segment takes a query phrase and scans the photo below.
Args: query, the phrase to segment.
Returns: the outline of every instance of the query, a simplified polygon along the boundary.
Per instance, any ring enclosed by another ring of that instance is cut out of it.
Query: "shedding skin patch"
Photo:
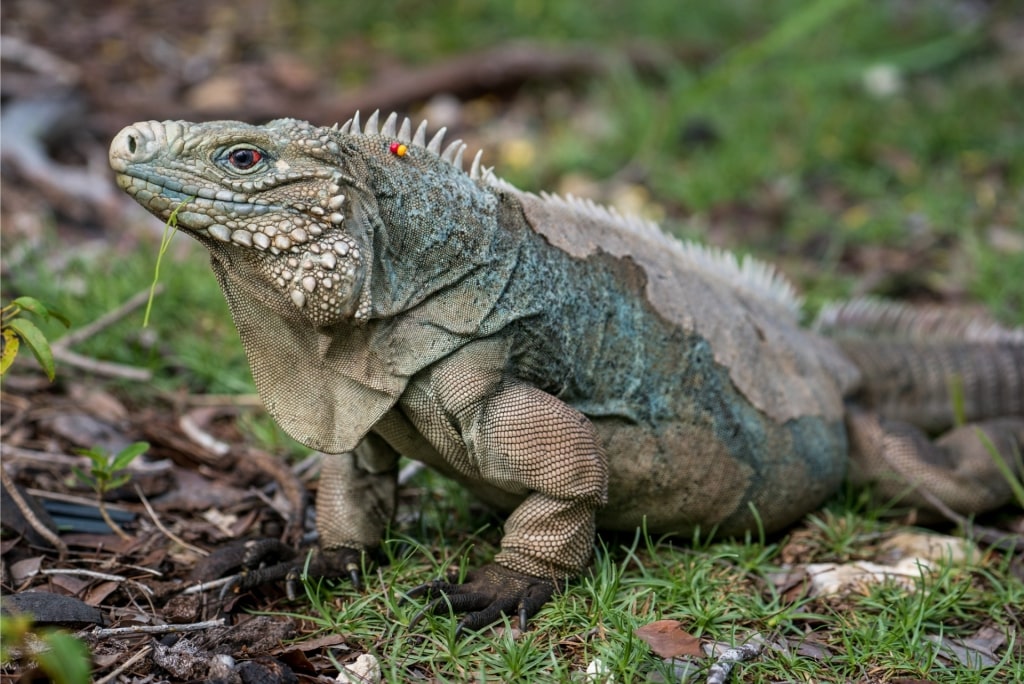
[[[789,285],[770,268],[754,260],[742,261],[710,249],[674,242],[650,224],[623,218],[591,203],[521,192],[505,185],[506,196],[519,203],[527,224],[555,248],[581,261],[606,255],[635,264],[646,280],[642,295],[657,316],[687,332],[697,334],[709,342],[716,362],[729,370],[730,379],[753,405],[780,423],[804,416],[820,416],[832,421],[843,415],[842,391],[858,382],[858,371],[830,341],[800,328],[796,316],[797,302]]]

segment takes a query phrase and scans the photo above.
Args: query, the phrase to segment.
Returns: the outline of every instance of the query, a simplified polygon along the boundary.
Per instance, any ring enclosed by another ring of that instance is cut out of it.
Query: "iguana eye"
[[[251,168],[261,161],[263,154],[258,150],[251,148],[243,148],[232,149],[227,156],[231,165],[240,170],[247,170]]]

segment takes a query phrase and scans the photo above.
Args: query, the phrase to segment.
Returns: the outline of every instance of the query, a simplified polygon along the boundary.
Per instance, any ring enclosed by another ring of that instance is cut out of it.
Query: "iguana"
[[[124,128],[111,143],[110,160],[120,186],[161,220],[177,209],[177,225],[208,249],[267,410],[291,436],[325,454],[316,507],[320,544],[314,572],[357,579],[362,554],[378,546],[394,511],[398,457],[414,458],[447,475],[508,516],[495,561],[469,573],[464,584],[439,579],[412,592],[432,597],[428,610],[467,612],[459,627],[478,628],[509,612],[525,623],[563,582],[582,572],[591,557],[595,528],[689,535],[696,529],[726,534],[782,528],[819,506],[840,484],[852,459],[858,476],[883,480],[882,491],[924,506],[930,496],[961,512],[979,512],[1008,502],[1011,492],[977,433],[981,430],[1008,459],[1024,442],[1024,329],[1001,328],[986,316],[863,302],[834,306],[823,313],[817,333],[799,326],[800,301],[789,283],[768,264],[669,237],[654,225],[578,199],[522,192],[483,167],[479,153],[466,173],[460,140],[442,150],[443,128],[428,143],[425,126],[376,115],[329,128],[286,118],[259,127],[238,122],[140,122]],[[956,382],[971,425],[954,429],[934,443],[925,435],[951,427]]]

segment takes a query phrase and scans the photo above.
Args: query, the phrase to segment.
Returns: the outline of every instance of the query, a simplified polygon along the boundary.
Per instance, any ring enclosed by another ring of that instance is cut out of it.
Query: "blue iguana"
[[[508,515],[499,554],[463,582],[439,580],[414,590],[433,597],[428,610],[467,612],[460,626],[477,628],[509,612],[525,623],[560,583],[580,573],[590,560],[596,528],[688,535],[698,529],[726,534],[783,528],[817,507],[838,488],[851,462],[858,477],[882,479],[882,491],[922,506],[933,496],[959,512],[978,512],[1008,502],[1011,491],[976,432],[978,427],[1008,456],[1024,442],[1024,330],[999,327],[986,316],[863,302],[830,307],[814,332],[799,326],[800,301],[787,281],[766,263],[674,239],[651,224],[578,199],[523,192],[482,167],[479,153],[466,173],[461,141],[442,149],[443,129],[427,142],[426,125],[372,115],[363,127],[358,117],[330,129],[287,118],[258,127],[238,122],[140,122],[121,130],[110,146],[110,161],[120,186],[161,220],[177,209],[177,224],[208,249],[267,410],[293,438],[325,454],[316,507],[321,549],[312,566],[317,573],[357,578],[361,554],[378,546],[394,511],[398,457],[414,458],[445,474]],[[951,428],[951,379],[960,379],[967,418],[974,422],[932,442],[926,434]]]

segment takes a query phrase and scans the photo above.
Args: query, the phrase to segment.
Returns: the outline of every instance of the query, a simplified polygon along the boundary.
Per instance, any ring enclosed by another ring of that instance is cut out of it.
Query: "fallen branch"
[[[135,636],[147,634],[167,634],[199,631],[224,626],[226,619],[222,618],[196,623],[157,625],[139,625],[130,627],[114,628],[96,628],[88,634],[96,638]]]
[[[147,383],[153,375],[148,370],[128,365],[94,359],[71,351],[71,346],[89,338],[119,321],[136,309],[144,305],[149,297],[149,289],[135,295],[114,310],[110,311],[88,324],[71,332],[54,342],[51,346],[54,357],[64,363],[95,374]],[[159,285],[156,291],[163,291]]]
[[[49,76],[59,83],[66,86],[77,85],[81,80],[81,71],[78,66],[37,45],[32,44],[15,35],[9,34],[4,34],[0,43],[0,55],[4,60],[20,65],[37,73]]]
[[[118,322],[135,310],[146,304],[149,297],[149,288],[133,296],[116,308],[104,314],[92,322],[68,333],[54,342],[51,348],[68,348],[93,336]],[[164,288],[163,284],[158,284],[153,294],[161,294]]]
[[[77,353],[62,347],[58,348],[54,347],[53,352],[54,358],[66,364],[97,375],[143,382],[148,382],[152,376],[151,372],[147,370],[122,364],[94,359]]]
[[[526,82],[553,81],[600,77],[607,74],[620,64],[628,64],[639,71],[650,72],[663,71],[687,57],[674,53],[674,49],[655,44],[636,44],[618,52],[593,44],[559,47],[526,41],[506,43],[421,66],[386,70],[362,87],[337,96],[296,102],[295,98],[282,98],[275,88],[252,91],[243,108],[227,107],[205,111],[204,115],[255,121],[291,115],[298,109],[308,120],[329,124],[349,116],[358,110],[386,112],[405,109],[440,93],[466,98],[480,94],[514,90]],[[163,118],[193,118],[196,112],[185,101],[175,102],[143,93],[129,93],[120,98],[117,120],[101,120],[101,125],[115,131],[125,120],[151,118],[158,113]]]
[[[40,574],[47,575],[56,575],[79,576],[108,581],[127,584],[134,586],[141,590],[143,594],[152,595],[155,593],[152,588],[136,580],[134,580],[118,575],[104,573],[82,569],[64,569],[56,568],[54,569],[46,569],[40,570]]]
[[[16,99],[5,105],[0,120],[4,133],[3,159],[15,165],[20,175],[42,190],[53,202],[66,208],[75,215],[90,212],[102,216],[114,215],[122,201],[109,179],[109,172],[101,169],[99,164],[93,163],[86,167],[72,166],[56,162],[47,151],[47,141],[56,137],[56,132],[72,129],[80,125],[85,113],[84,100],[75,92],[65,89],[59,93],[39,96],[29,99]]]
[[[68,454],[62,452],[42,451],[34,450],[3,443],[2,446],[5,465],[18,465],[25,463],[51,469],[57,466],[68,468],[73,466],[88,467],[90,463],[87,457]],[[157,461],[135,460],[130,467],[133,473],[141,475],[157,475],[167,471],[173,467],[169,460],[164,459]],[[28,488],[29,492],[36,496],[57,500],[86,504],[95,502],[84,497]],[[118,508],[115,504],[110,508]]]
[[[748,643],[738,647],[728,649],[721,654],[709,670],[706,684],[725,684],[736,664],[752,659],[761,653],[763,645],[759,643]]]
[[[68,548],[55,532],[40,521],[11,478],[4,467],[0,466],[0,482],[26,521],[39,535],[53,546],[58,552],[58,560],[63,562],[68,552]]]
[[[200,583],[187,588],[182,591],[180,595],[190,595],[224,587],[242,579],[242,574],[236,574],[215,580]]]

